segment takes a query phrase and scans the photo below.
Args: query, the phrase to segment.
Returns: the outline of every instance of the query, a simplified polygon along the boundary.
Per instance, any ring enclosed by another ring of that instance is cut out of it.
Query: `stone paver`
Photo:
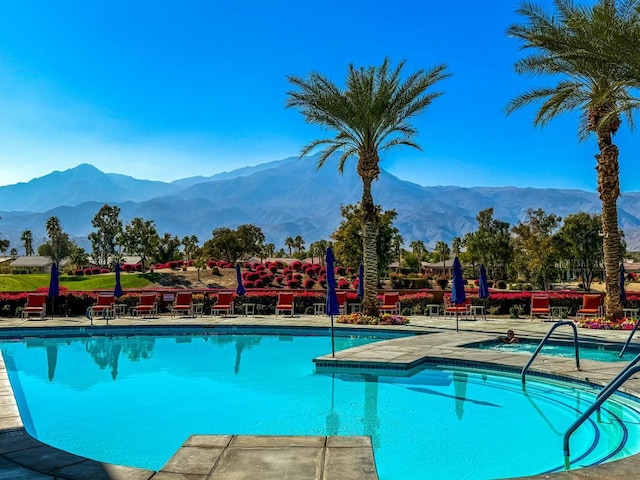
[[[3,360],[0,356],[0,479],[101,478],[113,480],[237,480],[260,478],[332,480],[341,479],[376,479],[375,464],[369,465],[366,460],[371,451],[370,439],[364,438],[368,444],[362,445],[357,437],[284,437],[276,440],[272,437],[246,437],[192,435],[159,473],[100,463],[57,450],[33,439],[24,430],[7,377]],[[521,369],[530,356],[467,348],[466,344],[482,341],[491,341],[511,328],[523,339],[540,340],[553,325],[548,322],[530,322],[526,319],[459,320],[460,332],[456,332],[455,319],[439,317],[411,317],[410,325],[398,327],[350,326],[335,324],[336,328],[396,330],[404,330],[427,334],[388,340],[317,358],[319,369],[340,367],[346,364],[388,367],[390,363],[399,369],[395,374],[405,375],[419,364],[449,362],[506,366],[514,371]],[[41,321],[26,321],[16,318],[0,318],[0,328],[27,332],[32,329],[70,327],[75,333],[80,329],[85,333],[117,333],[131,327],[164,326],[171,328],[191,326],[204,329],[216,326],[287,326],[328,327],[331,321],[325,316],[276,317],[272,316],[176,318],[165,316],[156,319],[120,318],[109,321],[109,328],[99,319],[93,328],[85,317],[57,318]],[[626,363],[622,362],[603,363],[581,360],[581,371],[575,371],[575,360],[541,356],[531,366],[531,374],[546,373],[602,385],[614,376]],[[635,478],[640,470],[640,454],[596,467],[554,474],[526,477],[534,480],[553,478],[572,480],[601,479],[619,480]],[[580,341],[618,344],[626,340],[628,331],[579,330]],[[635,376],[624,385],[623,390],[640,397],[640,376]],[[565,341],[572,339],[572,330],[557,329],[552,338]],[[263,476],[270,471],[274,477]]]

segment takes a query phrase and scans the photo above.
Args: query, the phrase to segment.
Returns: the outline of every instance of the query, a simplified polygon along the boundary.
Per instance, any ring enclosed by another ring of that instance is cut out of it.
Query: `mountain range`
[[[196,234],[201,242],[210,238],[213,229],[222,226],[235,227],[246,222],[261,227],[268,240],[280,248],[287,237],[301,235],[308,245],[314,240],[327,239],[340,223],[340,206],[360,201],[362,184],[355,171],[355,160],[348,161],[343,174],[337,172],[337,160],[332,157],[322,169],[316,169],[316,156],[275,161],[205,177],[193,176],[170,182],[143,180],[120,174],[105,173],[87,163],[64,171],[56,171],[28,182],[0,187],[0,234],[22,253],[20,237],[23,230],[32,230],[36,247],[44,239],[46,218],[59,216],[63,229],[88,250],[87,235],[92,231],[91,220],[105,203],[121,207],[121,218],[125,223],[136,217],[153,220],[160,235],[168,232],[179,237]],[[514,225],[524,218],[529,207],[562,216],[579,212],[600,213],[601,205],[597,194],[580,190],[503,187],[481,187],[465,188],[453,186],[426,187],[400,179],[383,170],[373,186],[374,201],[385,209],[394,209],[399,213],[395,224],[407,245],[414,240],[423,240],[431,249],[439,239],[448,242],[477,228],[476,216],[480,210],[494,207],[494,217]],[[630,250],[640,250],[640,192],[624,193],[619,200],[619,222]]]

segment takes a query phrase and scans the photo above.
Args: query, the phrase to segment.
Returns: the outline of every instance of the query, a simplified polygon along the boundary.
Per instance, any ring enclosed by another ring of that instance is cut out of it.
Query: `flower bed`
[[[635,320],[626,317],[619,320],[609,321],[602,317],[590,317],[581,319],[578,323],[578,326],[582,328],[594,329],[617,330],[633,330],[635,324]]]
[[[384,314],[379,317],[370,316],[359,313],[354,313],[346,315],[340,315],[337,320],[338,323],[348,324],[369,325],[404,325],[409,322],[408,318],[400,315]]]

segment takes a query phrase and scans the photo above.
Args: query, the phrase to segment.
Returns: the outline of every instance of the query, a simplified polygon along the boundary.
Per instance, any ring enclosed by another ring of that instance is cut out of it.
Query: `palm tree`
[[[298,254],[301,254],[304,248],[305,244],[304,238],[299,235],[298,235],[292,240],[294,241],[294,245],[297,250]]]
[[[405,145],[421,149],[412,139],[418,132],[411,126],[411,120],[425,109],[441,92],[427,92],[437,82],[449,76],[444,65],[439,65],[429,70],[420,70],[410,75],[403,81],[402,77],[403,61],[394,69],[386,58],[381,66],[356,69],[353,65],[349,66],[345,88],[341,89],[327,78],[315,71],[306,79],[294,76],[287,77],[296,90],[288,92],[287,107],[299,108],[307,122],[326,127],[337,133],[334,137],[314,140],[302,150],[301,157],[323,144],[329,147],[320,154],[318,168],[322,167],[332,154],[341,151],[337,169],[342,173],[346,160],[353,155],[357,156],[356,170],[362,181],[363,190],[360,204],[363,224],[364,308],[366,314],[378,315],[377,294],[378,279],[376,246],[377,240],[376,210],[371,191],[372,182],[379,177],[379,152],[398,146]]]
[[[443,241],[437,241],[433,251],[438,254],[439,259],[443,262],[443,274],[446,275],[446,259],[451,255],[451,250],[447,243]]]
[[[459,256],[461,252],[462,245],[463,243],[462,238],[458,237],[454,237],[452,241],[452,245],[451,249],[454,256]]]
[[[542,102],[534,121],[534,126],[543,126],[561,113],[578,110],[580,114],[579,139],[584,141],[591,133],[596,134],[599,152],[596,156],[597,186],[602,205],[602,223],[606,294],[605,303],[605,316],[610,319],[623,317],[618,272],[621,257],[617,210],[617,199],[620,195],[618,149],[611,139],[621,126],[621,115],[625,115],[632,126],[632,114],[640,104],[632,95],[632,89],[640,87],[640,78],[636,75],[630,75],[631,67],[620,62],[619,52],[628,40],[628,34],[638,35],[640,23],[640,0],[600,0],[592,7],[575,6],[571,0],[554,0],[557,13],[549,14],[539,7],[525,2],[518,11],[528,22],[523,25],[513,25],[508,30],[508,34],[521,40],[524,48],[534,49],[534,53],[514,63],[516,72],[524,74],[556,75],[560,78],[554,87],[534,88],[514,98],[506,107],[507,114],[535,102]],[[637,43],[635,49],[625,49],[631,57],[624,59],[629,64],[638,64]]]
[[[31,231],[32,230],[24,230],[21,235],[21,240],[23,244],[25,250],[25,254],[26,256],[30,256],[34,254],[33,245],[33,235]]]
[[[289,251],[289,257],[293,256],[292,255],[292,250],[295,246],[295,240],[291,237],[287,237],[284,242],[285,246],[288,247]]]
[[[427,250],[425,245],[422,240],[414,240],[409,245],[413,252],[418,258],[418,272],[422,274],[422,263],[423,255]]]

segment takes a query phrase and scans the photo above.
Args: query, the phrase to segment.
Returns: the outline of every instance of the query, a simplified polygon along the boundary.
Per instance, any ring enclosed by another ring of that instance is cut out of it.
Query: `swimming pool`
[[[216,433],[297,435],[371,435],[381,480],[425,478],[444,479],[450,478],[476,480],[562,470],[562,435],[580,411],[591,405],[594,395],[588,388],[529,379],[525,395],[518,377],[479,371],[444,368],[425,369],[410,377],[368,374],[317,374],[312,359],[331,350],[328,336],[213,334],[209,335],[60,338],[34,338],[0,343],[27,431],[47,443],[98,460],[158,470],[191,433]],[[573,458],[581,465],[591,465],[640,451],[638,405],[621,400],[605,404],[601,423],[590,420],[571,439]],[[378,338],[336,337],[337,350],[378,340]]]
[[[581,359],[594,360],[604,362],[628,362],[635,358],[640,352],[636,348],[628,349],[621,359],[619,356],[622,346],[614,345],[580,344],[579,353]],[[538,346],[540,342],[528,342],[522,341],[517,344],[506,344],[495,341],[487,342],[481,342],[465,345],[468,348],[475,348],[508,352],[532,354]],[[550,341],[543,346],[539,354],[575,358],[575,353],[573,343],[562,343]]]

